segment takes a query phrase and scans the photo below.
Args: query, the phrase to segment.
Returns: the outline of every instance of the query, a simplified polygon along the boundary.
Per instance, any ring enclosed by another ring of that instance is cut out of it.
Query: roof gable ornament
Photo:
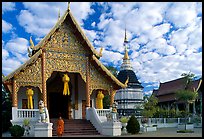
[[[60,18],[60,10],[59,8],[58,15],[58,21]]]
[[[103,47],[101,47],[99,52],[99,56],[102,57]]]
[[[32,36],[30,36],[30,46],[27,48],[28,52],[28,57],[31,57],[32,55],[32,51],[34,48],[35,47],[33,41],[32,40]],[[30,49],[31,49],[31,50],[30,51]]]
[[[68,2],[68,6],[67,10],[70,11],[70,2]]]

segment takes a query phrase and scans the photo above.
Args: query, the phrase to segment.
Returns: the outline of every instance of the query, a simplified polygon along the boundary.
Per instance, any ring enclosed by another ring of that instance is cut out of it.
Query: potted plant
[[[30,133],[30,120],[28,119],[24,119],[23,123],[23,127],[25,130],[25,136],[28,136]]]
[[[122,117],[121,116],[120,121],[122,123],[122,127],[123,131],[122,129],[123,133],[127,133],[126,126],[127,126],[128,118],[126,117]]]
[[[20,137],[24,135],[24,133],[25,129],[19,125],[14,125],[12,126],[11,126],[9,130],[11,134],[11,136],[16,137]]]

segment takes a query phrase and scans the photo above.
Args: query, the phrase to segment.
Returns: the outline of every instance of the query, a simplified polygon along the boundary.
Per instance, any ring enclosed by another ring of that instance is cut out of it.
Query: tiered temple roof
[[[160,83],[160,85],[158,89],[157,90],[153,90],[153,94],[155,94],[155,96],[159,98],[159,102],[171,101],[175,101],[176,100],[175,95],[176,91],[181,90],[185,90],[185,89],[193,91],[199,91],[197,90],[201,87],[202,79],[195,80],[187,86],[187,81],[185,77],[184,77],[182,78],[181,78],[174,80],[162,83]]]

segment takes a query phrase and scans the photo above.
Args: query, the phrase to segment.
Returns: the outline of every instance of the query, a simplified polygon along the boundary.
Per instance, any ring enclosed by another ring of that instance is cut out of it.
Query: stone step
[[[72,120],[64,119],[64,131],[63,136],[76,135],[100,135],[93,125],[92,125],[90,121],[82,119],[78,119]],[[57,120],[59,119],[51,119],[50,122],[53,123],[53,136],[57,136]]]

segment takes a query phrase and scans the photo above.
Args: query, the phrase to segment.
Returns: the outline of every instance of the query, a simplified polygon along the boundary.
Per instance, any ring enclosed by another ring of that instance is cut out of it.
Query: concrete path
[[[130,134],[118,136],[119,137],[202,137],[202,128],[194,128],[194,133],[177,133],[177,128],[158,128],[157,131],[149,132],[140,133],[135,135],[130,135]],[[87,135],[83,136],[77,135],[79,136],[70,136],[73,137],[105,137],[102,135],[95,135],[91,136]],[[2,133],[2,137],[11,137],[9,132],[4,132],[6,133]]]

